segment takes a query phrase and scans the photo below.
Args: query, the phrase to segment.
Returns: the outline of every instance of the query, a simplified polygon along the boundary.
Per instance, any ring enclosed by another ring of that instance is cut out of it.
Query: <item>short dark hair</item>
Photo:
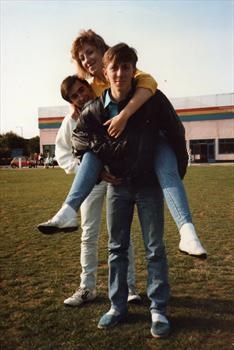
[[[87,87],[91,88],[89,83],[85,80],[80,78],[76,75],[72,75],[67,77],[62,81],[60,89],[61,95],[63,98],[65,100],[70,103],[72,103],[72,102],[69,97],[70,91],[72,87],[77,81],[81,83],[82,84],[86,85]]]
[[[136,68],[136,64],[138,59],[137,52],[134,48],[128,46],[128,45],[124,43],[120,43],[108,49],[105,53],[103,57],[103,63],[105,68],[109,63],[113,61],[119,64],[120,63],[124,63],[128,62],[132,63],[133,67]]]

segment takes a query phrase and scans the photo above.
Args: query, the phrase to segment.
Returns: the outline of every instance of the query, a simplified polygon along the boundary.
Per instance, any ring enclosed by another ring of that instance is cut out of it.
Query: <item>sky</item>
[[[0,134],[12,131],[26,138],[30,138],[39,135],[38,124],[38,107],[66,105],[60,95],[60,84],[65,77],[76,72],[75,66],[71,59],[70,51],[72,43],[82,29],[92,29],[104,38],[107,43],[111,46],[120,42],[126,42],[138,51],[138,68],[151,74],[157,81],[160,89],[170,98],[228,93],[233,92],[234,76],[233,72],[234,0],[154,0],[150,1],[132,0],[83,1],[73,0],[0,0],[1,28],[1,49],[0,53],[1,75]]]

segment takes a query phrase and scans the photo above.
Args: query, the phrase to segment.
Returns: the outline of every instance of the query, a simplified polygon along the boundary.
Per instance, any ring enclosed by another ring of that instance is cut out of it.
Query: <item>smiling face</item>
[[[102,52],[95,47],[95,46],[85,43],[84,43],[79,51],[79,59],[82,65],[86,72],[95,77],[96,76],[102,76]]]
[[[94,98],[93,93],[91,87],[88,86],[84,84],[77,80],[72,86],[69,92],[69,99],[74,106],[79,108],[80,110],[84,105],[84,104]]]

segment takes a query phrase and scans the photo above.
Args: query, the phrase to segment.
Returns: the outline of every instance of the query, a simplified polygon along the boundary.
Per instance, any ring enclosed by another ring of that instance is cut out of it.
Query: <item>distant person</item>
[[[193,157],[192,152],[192,151],[190,148],[188,151],[188,166],[191,166],[192,164]]]
[[[51,163],[53,169],[56,164],[56,158],[54,153],[51,158]]]
[[[44,157],[42,153],[40,153],[38,157],[39,165],[44,165]]]
[[[39,157],[38,153],[34,153],[33,157],[34,163],[34,167],[38,168],[37,167],[37,166],[39,162],[38,157],[39,159]]]
[[[48,169],[50,165],[50,156],[49,152],[45,154],[47,155],[44,157],[44,168]]]

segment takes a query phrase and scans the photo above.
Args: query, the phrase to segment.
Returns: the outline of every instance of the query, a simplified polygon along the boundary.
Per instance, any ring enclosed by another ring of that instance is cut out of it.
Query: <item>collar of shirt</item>
[[[111,98],[110,89],[108,89],[104,97],[104,108],[107,112],[108,117],[109,119],[115,116],[119,113],[119,103],[118,103]]]
[[[129,93],[123,101],[119,102],[114,101],[111,96],[111,91],[110,89],[106,90],[105,94],[104,95],[104,108],[107,112],[109,119],[119,114],[119,113],[127,104],[134,93],[134,84],[133,82],[131,91]]]

